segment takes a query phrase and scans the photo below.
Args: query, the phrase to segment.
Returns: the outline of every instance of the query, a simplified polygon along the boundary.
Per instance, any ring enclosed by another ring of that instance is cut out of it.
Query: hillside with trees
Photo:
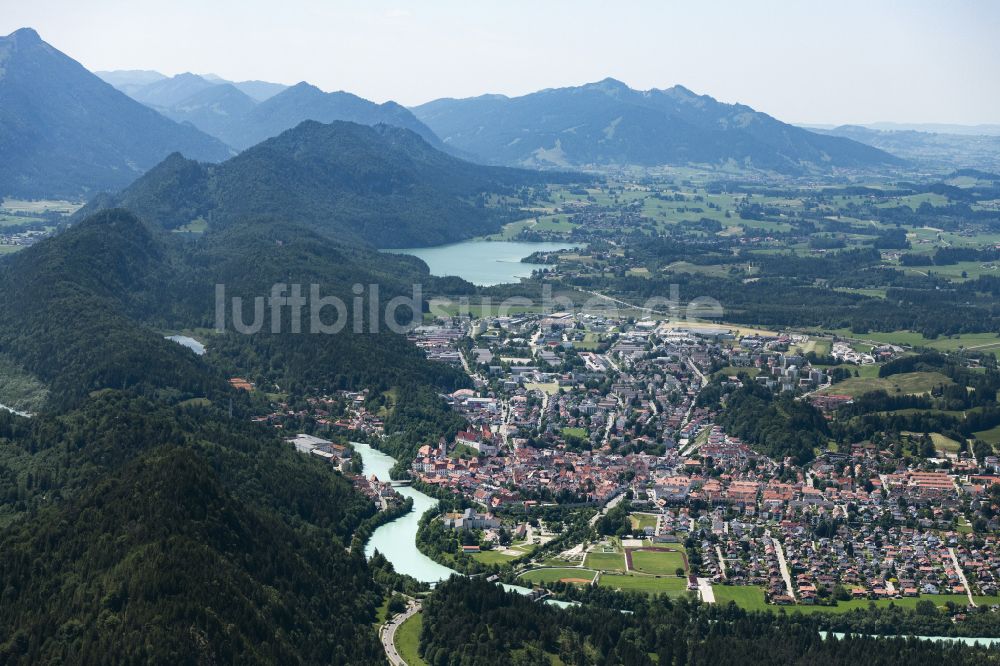
[[[174,154],[117,196],[99,198],[78,212],[76,220],[104,207],[122,207],[165,229],[179,229],[197,220],[215,229],[256,220],[288,220],[312,227],[343,242],[367,242],[383,248],[433,245],[491,233],[520,214],[522,192],[550,181],[580,179],[586,177],[475,165],[439,151],[411,131],[385,125],[371,127],[340,121],[325,125],[309,120],[218,165],[200,164]]]

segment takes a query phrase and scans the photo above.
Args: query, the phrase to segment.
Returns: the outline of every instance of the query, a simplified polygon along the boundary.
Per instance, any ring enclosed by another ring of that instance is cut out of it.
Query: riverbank
[[[364,546],[364,553],[369,559],[377,549],[392,565],[397,573],[403,574],[425,583],[436,583],[458,573],[430,559],[416,547],[416,537],[420,519],[424,514],[435,509],[439,502],[415,488],[399,485],[396,489],[403,497],[412,500],[412,507],[410,511],[376,528]],[[393,457],[379,451],[364,443],[351,442],[352,447],[361,454],[363,465],[363,474],[367,477],[374,475],[381,481],[391,482],[390,471],[397,463]]]

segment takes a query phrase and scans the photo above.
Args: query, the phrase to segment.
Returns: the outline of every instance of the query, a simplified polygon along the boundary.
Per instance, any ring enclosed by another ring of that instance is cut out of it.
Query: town
[[[445,316],[413,329],[409,337],[430,358],[465,370],[475,386],[441,396],[467,424],[452,437],[421,446],[407,473],[412,482],[440,496],[458,498],[471,508],[439,516],[442,527],[462,534],[449,558],[495,565],[518,564],[518,582],[544,585],[564,581],[679,594],[694,589],[705,601],[739,600],[747,590],[763,603],[831,606],[873,601],[933,598],[959,607],[997,604],[1000,561],[992,502],[1000,498],[998,457],[930,450],[928,457],[900,459],[892,449],[867,441],[818,452],[806,465],[766,456],[716,423],[719,412],[704,396],[720,387],[730,391],[747,383],[809,403],[828,419],[854,403],[852,395],[838,393],[838,383],[855,376],[849,369],[885,363],[905,353],[898,345],[862,347],[845,340],[818,340],[806,335],[693,323],[558,312],[514,314],[483,319]],[[367,390],[308,398],[306,409],[295,411],[282,405],[259,420],[283,427],[307,426],[338,436],[385,437],[382,414],[371,408]],[[593,514],[592,525],[616,504],[629,518],[588,540],[532,560],[560,537],[562,527],[526,518],[545,506]],[[350,448],[302,433],[289,441],[302,451],[328,458],[383,510],[399,497],[391,485],[362,477],[350,465]],[[837,366],[815,362],[833,357]]]

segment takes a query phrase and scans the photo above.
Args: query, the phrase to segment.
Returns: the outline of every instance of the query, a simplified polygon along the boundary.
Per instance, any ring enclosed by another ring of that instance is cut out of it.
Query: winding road
[[[395,645],[395,638],[397,630],[404,622],[415,614],[421,611],[421,605],[419,601],[409,600],[406,611],[397,615],[380,627],[379,634],[381,641],[389,663],[393,666],[406,666],[406,663],[399,654]]]

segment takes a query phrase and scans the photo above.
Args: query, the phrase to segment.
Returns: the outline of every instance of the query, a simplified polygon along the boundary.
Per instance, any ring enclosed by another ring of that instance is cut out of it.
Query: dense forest
[[[437,395],[467,382],[459,372],[429,362],[403,337],[379,325],[335,335],[205,333],[210,352],[202,357],[163,337],[161,330],[186,330],[213,325],[213,285],[223,282],[234,296],[266,295],[272,283],[281,281],[323,284],[324,293],[348,297],[353,283],[382,285],[378,303],[409,291],[408,279],[426,277],[426,266],[409,258],[377,255],[280,224],[234,226],[189,243],[121,211],[109,209],[0,263],[0,350],[4,362],[34,394],[41,408],[31,420],[0,411],[0,662],[33,664],[40,661],[186,663],[375,663],[384,660],[372,623],[388,586],[414,587],[381,564],[373,575],[360,550],[348,551],[353,535],[372,526],[374,506],[324,463],[295,453],[274,431],[250,423],[262,397],[229,388],[226,378],[244,375],[262,386],[304,395],[346,388],[374,388],[395,396],[386,420],[401,448],[432,440],[460,425]]]
[[[718,380],[707,388],[699,398],[700,403],[718,408],[721,404],[725,407],[718,415],[716,422],[731,435],[739,437],[756,450],[772,458],[779,460],[789,456],[796,464],[803,465],[813,460],[816,448],[825,449],[829,436],[828,424],[821,413],[807,402],[795,400],[793,396],[776,394],[743,374],[743,386],[730,392],[722,391]]]
[[[322,462],[300,455],[266,430],[208,407],[161,404],[108,391],[66,415],[31,419],[0,414],[0,479],[6,480],[6,528],[0,531],[0,580],[5,581],[0,616],[0,662],[37,663],[41,661],[181,663],[380,662],[382,653],[370,625],[381,596],[362,555],[345,550],[353,532],[375,509]]]

